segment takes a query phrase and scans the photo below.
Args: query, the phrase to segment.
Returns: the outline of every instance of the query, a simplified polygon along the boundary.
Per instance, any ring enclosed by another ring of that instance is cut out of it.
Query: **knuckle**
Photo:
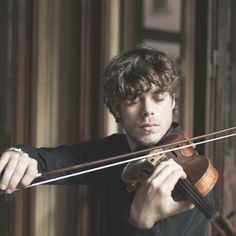
[[[21,158],[25,160],[28,160],[29,159],[29,155],[27,153],[23,153],[22,155],[21,153]]]
[[[174,163],[175,162],[173,158],[171,158],[167,160],[167,162]]]
[[[23,154],[15,152],[11,151],[9,151],[10,153],[10,159],[19,159],[19,157]]]
[[[38,162],[36,160],[31,158],[31,162],[33,166],[34,165],[36,168],[38,164]]]
[[[170,192],[169,187],[165,186],[163,186],[159,191],[162,196],[170,195]]]
[[[174,174],[179,177],[183,176],[185,172],[184,171],[182,168],[179,168],[174,170]]]
[[[31,169],[30,167],[27,173],[27,174],[30,178],[34,178],[37,174],[37,170],[33,167],[31,167]]]
[[[13,171],[16,167],[19,161],[19,157],[14,155],[12,156],[11,156],[7,164],[7,169],[12,170]]]
[[[171,164],[177,164],[175,160],[171,158],[170,159],[166,161],[166,163]]]
[[[151,189],[155,189],[156,190],[160,188],[159,182],[157,180],[153,180],[148,183],[148,184]]]

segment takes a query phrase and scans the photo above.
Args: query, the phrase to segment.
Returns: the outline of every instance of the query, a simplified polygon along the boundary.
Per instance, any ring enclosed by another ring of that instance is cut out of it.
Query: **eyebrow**
[[[149,91],[153,93],[163,93],[166,91],[161,90],[160,87],[153,87],[155,88],[151,88],[148,90],[144,92],[149,92]]]

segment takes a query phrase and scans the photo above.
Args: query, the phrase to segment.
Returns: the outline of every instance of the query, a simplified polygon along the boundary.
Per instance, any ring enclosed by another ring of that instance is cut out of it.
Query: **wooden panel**
[[[89,0],[84,2],[82,12],[82,30],[83,34],[81,36],[81,59],[80,90],[79,105],[80,109],[79,118],[79,122],[84,125],[79,126],[79,137],[86,140],[91,138],[97,136],[97,123],[93,122],[93,118],[99,114],[97,105],[95,101],[99,101],[99,90],[96,88],[99,88],[100,64],[100,59],[101,21],[101,2],[99,1],[94,2],[94,1]]]
[[[233,1],[209,1],[208,14],[208,33],[208,59],[207,98],[207,114],[206,118],[207,130],[218,130],[230,127],[236,125],[235,102],[235,90],[236,86],[235,81],[235,32],[235,28],[229,27],[234,24],[235,24],[231,12],[235,11]],[[214,165],[219,172],[219,178],[216,186],[214,192],[216,207],[225,217],[231,210],[235,209],[236,185],[236,176],[235,147],[235,139],[229,139],[224,141],[218,141],[213,144],[207,146],[207,155],[212,157]],[[234,227],[236,230],[235,218],[232,218],[232,223],[234,223]],[[229,42],[231,46],[229,50]]]
[[[235,126],[236,122],[236,95],[235,91],[236,87],[236,43],[236,17],[235,13],[236,7],[236,1],[227,1],[227,33],[226,38],[228,54],[227,67],[228,72],[225,81],[225,86],[228,91],[226,91],[226,99],[227,103],[225,106],[226,122],[227,126]],[[226,145],[225,154],[226,154],[225,158],[224,191],[224,215],[228,215],[234,212],[230,218],[230,222],[234,227],[236,231],[236,137],[229,139]]]
[[[35,35],[34,54],[36,63],[35,68],[35,76],[31,87],[34,89],[35,101],[33,125],[35,132],[34,146],[56,146],[62,144],[71,144],[78,141],[79,124],[81,124],[78,119],[79,109],[78,103],[80,94],[79,88],[80,68],[80,20],[81,2],[76,0],[66,1],[51,0],[35,1],[35,14],[36,30]],[[76,234],[77,227],[76,222],[77,217],[79,217],[75,207],[68,208],[68,201],[72,205],[77,205],[77,186],[70,187],[48,185],[38,187],[32,190],[31,197],[31,209],[30,213],[31,219],[30,226],[30,235],[55,235],[59,236]],[[44,203],[42,208],[42,201]]]
[[[182,45],[184,45],[183,49],[182,61],[184,81],[183,97],[184,99],[183,109],[184,113],[183,118],[184,130],[191,138],[193,135],[194,110],[194,85],[195,63],[195,36],[196,38],[195,31],[195,18],[196,20],[195,11],[195,1],[191,0],[186,0],[188,1],[183,1],[183,13],[184,15],[183,19],[185,19],[183,23],[183,40]]]
[[[101,32],[102,30],[101,39],[101,47],[100,70],[101,68],[100,75],[100,82],[99,86],[100,90],[100,105],[99,109],[100,113],[100,121],[99,136],[109,135],[113,133],[117,132],[118,128],[114,118],[112,114],[108,110],[105,106],[103,102],[102,85],[103,74],[105,67],[111,58],[118,54],[120,51],[120,22],[121,18],[120,9],[120,0],[114,0],[110,1],[108,0],[104,0],[102,6],[102,25]]]

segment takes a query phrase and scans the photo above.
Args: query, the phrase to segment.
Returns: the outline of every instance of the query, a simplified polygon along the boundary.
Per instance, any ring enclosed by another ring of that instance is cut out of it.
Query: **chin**
[[[160,140],[160,138],[154,137],[144,137],[140,139],[139,138],[138,142],[140,145],[145,146],[153,146],[157,144]]]
[[[162,132],[155,132],[147,134],[146,134],[142,132],[127,132],[127,134],[129,138],[135,145],[139,146],[148,147],[157,145],[157,144],[161,139],[163,137]]]

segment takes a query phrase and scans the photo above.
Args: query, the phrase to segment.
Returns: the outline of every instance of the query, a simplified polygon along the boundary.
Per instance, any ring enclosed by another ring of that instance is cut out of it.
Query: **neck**
[[[126,134],[128,143],[131,151],[133,152],[138,146],[138,144],[131,139],[133,138],[130,138],[130,136]]]

